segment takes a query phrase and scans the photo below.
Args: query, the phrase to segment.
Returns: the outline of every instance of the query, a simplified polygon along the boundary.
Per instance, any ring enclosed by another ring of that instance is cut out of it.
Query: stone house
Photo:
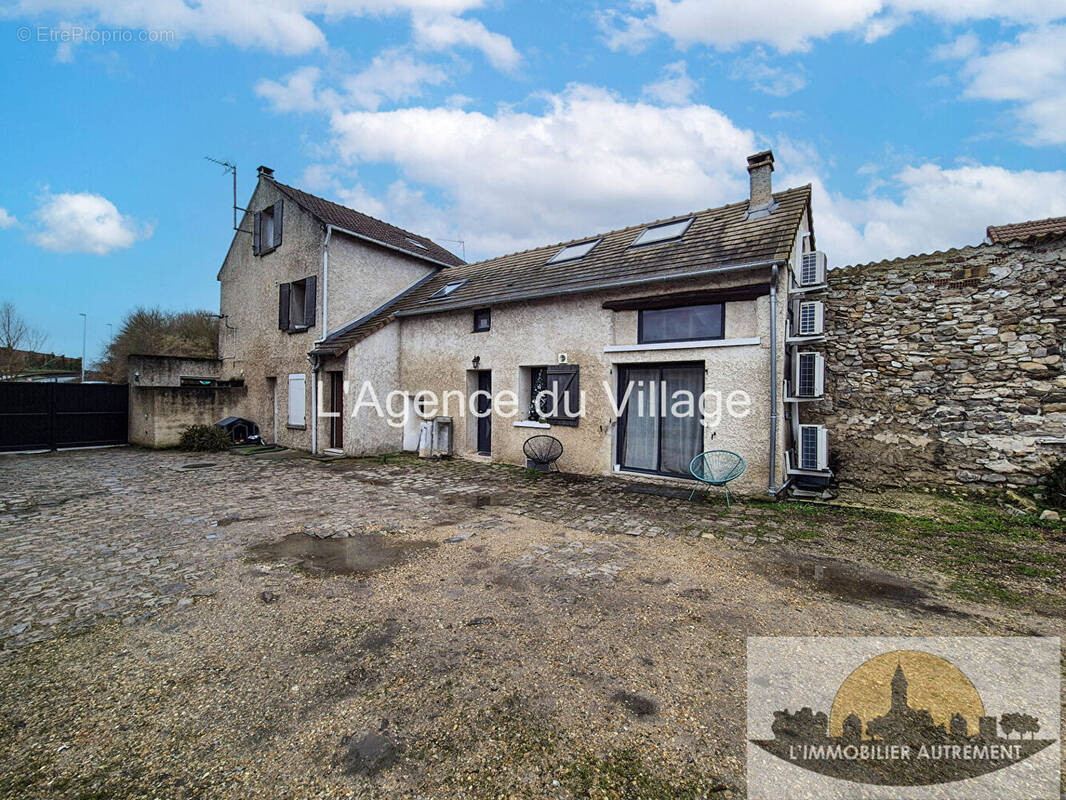
[[[405,275],[409,285],[369,313],[352,315],[313,345],[310,379],[317,383],[323,411],[315,438],[320,448],[353,455],[417,448],[421,421],[441,414],[451,418],[455,454],[524,465],[523,443],[531,436],[548,433],[564,445],[560,468],[571,473],[637,475],[643,480],[688,478],[689,460],[704,449],[728,449],[742,454],[748,468],[736,487],[746,492],[778,492],[792,478],[823,488],[829,477],[825,427],[801,425],[800,408],[822,394],[822,305],[816,294],[824,288],[825,258],[815,248],[809,186],[773,193],[771,152],[750,157],[751,195],[743,201],[470,264],[447,265],[427,278]],[[656,401],[677,389],[704,397],[706,415]],[[546,389],[555,401],[553,408],[538,408],[535,397]],[[480,390],[494,398],[480,407],[465,401]],[[239,297],[224,290],[224,310]],[[389,392],[390,413],[380,415],[372,406],[384,407]]]
[[[270,168],[260,167],[257,185],[218,274],[220,284],[219,373],[227,382],[242,381],[246,389],[230,406],[229,413],[256,421],[265,439],[292,448],[318,452],[330,446],[328,425],[314,423],[319,388],[309,355],[329,331],[371,312],[407,289],[443,269],[461,264],[462,260],[433,241],[276,181]]]

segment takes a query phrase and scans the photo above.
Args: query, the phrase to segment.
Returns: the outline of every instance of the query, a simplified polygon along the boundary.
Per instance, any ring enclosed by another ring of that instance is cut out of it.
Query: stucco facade
[[[324,338],[327,324],[332,330],[368,313],[438,267],[334,230],[327,237],[326,225],[281,192],[269,177],[261,177],[220,271],[220,305],[219,350],[222,378],[244,380],[247,392],[229,412],[256,421],[265,438],[295,449],[312,450],[313,390],[314,375],[308,355],[317,340]],[[279,328],[279,296],[281,284],[304,280],[314,276],[316,289],[314,324],[294,333]],[[277,248],[256,256],[253,248],[254,214],[282,201],[283,226],[281,243]],[[301,423],[289,424],[289,375],[303,375],[303,414]],[[318,450],[328,432],[328,420],[318,419]]]

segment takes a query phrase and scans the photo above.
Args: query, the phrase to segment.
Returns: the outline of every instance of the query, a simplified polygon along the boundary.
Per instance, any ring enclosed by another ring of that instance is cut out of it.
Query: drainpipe
[[[328,334],[328,278],[329,256],[329,245],[334,227],[331,225],[327,224],[323,250],[323,267],[322,296],[322,334],[318,342],[324,341]]]
[[[320,361],[318,356],[314,354],[309,354],[308,358],[311,363],[312,369],[311,400],[311,451],[313,455],[317,455],[317,437],[318,415],[318,379],[320,367]]]
[[[770,411],[769,419],[770,433],[768,495],[776,497],[776,453],[778,420],[777,401],[777,299],[778,265],[776,262],[772,267],[770,290]]]

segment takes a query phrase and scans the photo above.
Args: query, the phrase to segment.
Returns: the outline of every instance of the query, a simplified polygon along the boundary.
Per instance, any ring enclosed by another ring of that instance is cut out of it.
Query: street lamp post
[[[85,365],[86,353],[87,331],[87,314],[84,312],[79,312],[79,315],[83,317],[83,346],[81,362],[81,382],[84,383],[85,379]]]

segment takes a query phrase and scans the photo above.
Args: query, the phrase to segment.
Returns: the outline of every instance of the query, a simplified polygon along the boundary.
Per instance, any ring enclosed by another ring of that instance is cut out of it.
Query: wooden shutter
[[[253,250],[253,254],[257,256],[261,253],[261,238],[262,216],[261,212],[256,212],[254,215]]]
[[[314,327],[316,323],[316,296],[317,280],[316,276],[310,276],[305,279],[304,312],[304,325],[309,328]]]
[[[547,366],[547,388],[556,399],[555,415],[549,418],[549,423],[567,426],[578,426],[581,412],[581,403],[579,373],[579,366],[567,365]]]
[[[283,199],[279,199],[273,208],[274,226],[274,235],[272,245],[275,248],[279,247],[282,242]]]
[[[281,283],[279,289],[279,329],[285,331],[290,330],[290,304],[291,284],[287,283]]]

